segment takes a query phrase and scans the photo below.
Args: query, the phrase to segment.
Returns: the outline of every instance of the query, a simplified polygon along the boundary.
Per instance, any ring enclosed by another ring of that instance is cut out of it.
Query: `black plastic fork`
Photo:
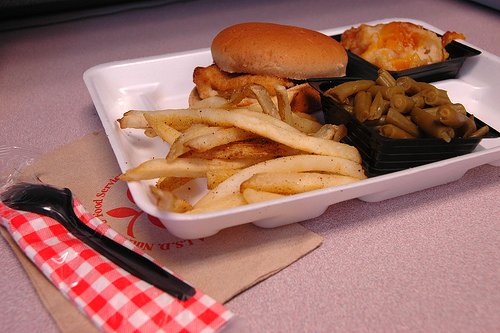
[[[31,212],[51,217],[63,225],[70,233],[93,249],[133,275],[145,281],[182,301],[189,300],[195,293],[195,289],[191,286],[148,259],[124,246],[99,233],[82,222],[76,215],[73,208],[73,198],[72,193],[68,188],[61,189],[43,184],[17,183],[7,188],[0,196],[1,202],[13,209]]]

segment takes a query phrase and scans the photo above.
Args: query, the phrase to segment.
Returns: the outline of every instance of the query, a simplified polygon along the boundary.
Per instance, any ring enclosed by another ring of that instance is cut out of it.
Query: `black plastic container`
[[[328,80],[310,80],[309,83],[320,92],[325,122],[335,124],[345,124],[349,132],[342,142],[355,146],[360,151],[367,176],[374,176],[402,170],[466,154],[471,153],[483,138],[453,138],[449,143],[441,139],[428,137],[412,139],[393,139],[382,136],[373,128],[360,123],[356,118],[333,99],[322,93],[332,87],[347,81],[351,81],[354,79],[345,77]],[[489,132],[484,138],[495,138],[500,136],[498,131],[489,126]],[[475,117],[477,128],[487,125]]]
[[[481,51],[475,49],[455,41],[451,41],[445,48],[449,55],[447,60],[432,64],[417,67],[401,71],[388,71],[396,78],[404,76],[409,76],[418,81],[427,82],[432,82],[446,79],[455,78],[458,74],[462,66],[467,58],[479,55]],[[379,67],[365,60],[349,51],[347,51],[348,56],[347,75],[350,76],[361,77],[367,79],[376,79],[378,74]],[[342,34],[330,36],[340,42]]]

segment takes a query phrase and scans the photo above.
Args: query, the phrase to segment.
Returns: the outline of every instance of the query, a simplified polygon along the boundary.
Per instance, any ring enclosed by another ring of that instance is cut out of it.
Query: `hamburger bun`
[[[262,75],[268,75],[297,80],[302,80],[315,77],[336,77],[345,75],[347,60],[347,54],[344,48],[334,39],[321,33],[308,29],[292,26],[271,23],[253,22],[235,24],[226,28],[216,35],[211,46],[211,51],[214,62],[221,70],[231,73],[244,73]]]

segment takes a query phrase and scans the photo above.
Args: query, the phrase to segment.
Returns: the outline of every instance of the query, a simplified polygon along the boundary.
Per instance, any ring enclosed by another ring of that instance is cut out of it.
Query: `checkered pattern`
[[[128,273],[68,233],[64,227],[51,218],[31,213],[13,210],[0,202],[0,216],[2,224],[10,233],[16,242],[29,258],[57,288],[85,314],[104,332],[214,332],[228,321],[234,315],[210,297],[197,290],[195,295],[187,301],[181,301]],[[126,239],[86,211],[81,204],[75,200],[75,212],[86,223],[103,234],[143,255],[146,255]]]

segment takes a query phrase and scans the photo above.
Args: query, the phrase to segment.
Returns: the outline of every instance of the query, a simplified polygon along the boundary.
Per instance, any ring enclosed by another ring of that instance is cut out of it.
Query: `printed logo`
[[[119,180],[119,175],[108,180],[107,184],[96,193],[93,200],[93,215],[126,237],[138,247],[143,250],[150,251],[160,250],[164,251],[179,250],[183,248],[189,247],[204,241],[204,238],[189,240],[181,240],[169,234],[164,226],[159,219],[146,213],[137,207],[129,189],[126,185]],[[151,238],[151,234],[159,235],[158,233],[147,228],[157,228],[165,230],[165,233],[160,236],[163,242],[157,242]],[[123,199],[125,192],[127,201]]]
[[[165,229],[165,227],[158,218],[146,214],[142,210],[136,209],[138,210],[128,207],[118,207],[105,212],[109,215],[116,218],[121,218],[128,219],[127,230],[127,235],[131,237],[135,237],[133,229],[135,223],[140,216],[144,214],[146,215],[148,221],[154,225],[161,228]],[[131,203],[135,204],[135,203],[129,189],[127,189],[126,195],[128,199]]]
[[[120,181],[118,175],[116,177],[109,179],[108,183],[94,196],[97,197],[93,200],[94,208],[93,215],[101,219],[105,223],[109,223],[105,215],[105,214],[118,219],[124,219],[127,224],[126,233],[129,237],[135,238],[134,229],[135,223],[141,216],[145,215],[147,221],[156,226],[163,229],[167,229],[165,227],[158,218],[148,215],[135,206],[135,202],[129,189],[126,190],[126,196],[129,202],[132,203],[135,208],[123,206],[104,211],[104,201],[115,184]]]

